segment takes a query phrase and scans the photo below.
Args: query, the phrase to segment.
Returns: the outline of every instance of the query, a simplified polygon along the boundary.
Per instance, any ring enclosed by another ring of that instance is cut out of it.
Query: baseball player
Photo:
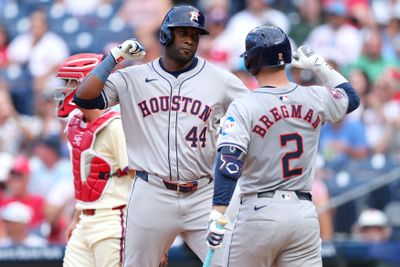
[[[311,187],[315,170],[315,161],[320,131],[325,121],[335,122],[341,120],[345,115],[358,107],[359,99],[351,85],[343,76],[334,70],[318,55],[308,47],[300,47],[294,54],[292,66],[310,69],[317,74],[323,85],[306,87],[295,84],[289,81],[286,75],[286,64],[292,63],[292,54],[288,37],[280,28],[273,26],[262,26],[254,29],[246,36],[246,52],[242,54],[247,70],[253,74],[259,83],[259,88],[231,104],[226,115],[223,128],[217,142],[218,151],[215,163],[215,189],[207,239],[210,246],[221,246],[224,230],[217,228],[217,220],[223,216],[238,179],[241,192],[241,204],[225,254],[224,266],[236,267],[297,266],[322,266],[320,247],[319,225],[317,215],[311,200]]]
[[[68,241],[64,259],[64,267],[75,266],[100,267],[121,266],[122,262],[126,213],[126,207],[130,190],[133,180],[126,170],[128,163],[125,141],[121,123],[120,115],[116,112],[109,109],[105,110],[94,109],[90,110],[83,109],[74,111],[77,107],[72,101],[77,88],[84,77],[102,61],[102,55],[88,53],[75,55],[66,59],[61,65],[56,76],[65,81],[65,87],[58,89],[56,95],[58,101],[57,112],[58,117],[65,118],[71,115],[66,128],[67,136],[71,150],[71,155],[74,178],[76,209],[71,225],[67,230]]]
[[[204,239],[208,217],[212,204],[213,182],[213,167],[216,136],[220,118],[224,115],[230,103],[235,99],[247,93],[248,89],[236,76],[200,58],[195,56],[200,36],[208,33],[205,27],[205,19],[202,13],[194,7],[186,5],[174,6],[166,15],[162,23],[159,38],[161,44],[165,49],[163,56],[147,64],[133,66],[118,70],[110,75],[111,71],[117,63],[125,59],[141,59],[145,53],[143,47],[135,40],[128,40],[110,50],[110,55],[97,66],[79,87],[74,101],[83,108],[107,108],[119,103],[121,108],[122,122],[126,139],[129,162],[129,168],[137,170],[135,183],[131,191],[128,211],[124,266],[156,267],[173,242],[176,236],[180,234],[192,250],[204,261],[208,247]]]

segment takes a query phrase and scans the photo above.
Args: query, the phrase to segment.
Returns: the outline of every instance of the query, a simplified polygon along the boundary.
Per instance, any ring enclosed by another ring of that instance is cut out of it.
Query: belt
[[[162,180],[166,188],[170,190],[176,191],[180,193],[189,193],[194,191],[198,189],[198,182],[196,181],[194,181],[186,183],[180,183],[169,181]]]
[[[83,214],[86,216],[92,216],[96,214],[96,209],[83,209],[82,211],[82,215]],[[120,210],[124,208],[125,208],[126,205],[120,205],[122,206],[118,206],[111,209],[112,210]]]
[[[294,191],[297,196],[299,200],[305,200],[312,201],[312,196],[311,194],[306,192]],[[276,191],[264,191],[266,192],[261,192],[256,195],[260,198],[273,198],[275,194]]]
[[[175,191],[179,193],[190,193],[195,191],[205,185],[210,184],[213,180],[210,176],[207,181],[201,183],[202,180],[207,178],[202,178],[202,179],[188,182],[184,183],[175,182],[171,181],[163,180],[163,184],[167,189]],[[139,177],[145,181],[148,182],[148,173],[143,171],[136,171],[136,176]]]

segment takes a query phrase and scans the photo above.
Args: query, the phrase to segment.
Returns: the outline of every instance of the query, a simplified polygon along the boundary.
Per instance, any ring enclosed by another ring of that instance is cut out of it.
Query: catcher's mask
[[[73,103],[73,98],[76,91],[83,79],[83,78],[87,76],[91,70],[95,68],[101,61],[104,56],[100,54],[88,53],[83,53],[74,55],[66,59],[61,65],[56,76],[64,81],[64,85],[60,88],[56,88],[55,99],[57,102],[57,116],[64,118],[66,117],[77,107],[75,103]]]
[[[168,46],[172,44],[173,38],[172,32],[169,28],[180,27],[189,27],[196,28],[201,30],[201,35],[208,35],[209,33],[205,27],[205,18],[203,14],[196,8],[192,6],[188,5],[179,5],[181,6],[176,6],[171,9],[166,15],[162,23],[160,31],[159,40],[162,45]]]

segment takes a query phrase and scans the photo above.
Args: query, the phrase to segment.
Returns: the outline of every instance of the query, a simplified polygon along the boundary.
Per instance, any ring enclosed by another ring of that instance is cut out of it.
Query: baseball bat
[[[214,255],[215,249],[213,248],[208,248],[208,250],[207,255],[205,259],[202,267],[211,267],[211,263],[213,255]],[[219,229],[223,229],[224,227],[228,222],[226,218],[224,217],[220,217],[216,222],[216,227]]]

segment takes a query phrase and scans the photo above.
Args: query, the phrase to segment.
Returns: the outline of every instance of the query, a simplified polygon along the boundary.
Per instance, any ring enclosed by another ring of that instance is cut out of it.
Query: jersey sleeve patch
[[[223,123],[222,132],[221,131],[222,136],[225,136],[232,132],[236,125],[236,120],[231,116],[230,116],[226,118]]]
[[[334,99],[339,100],[344,97],[344,94],[342,90],[337,88],[330,88],[332,89],[328,89],[331,95]]]

